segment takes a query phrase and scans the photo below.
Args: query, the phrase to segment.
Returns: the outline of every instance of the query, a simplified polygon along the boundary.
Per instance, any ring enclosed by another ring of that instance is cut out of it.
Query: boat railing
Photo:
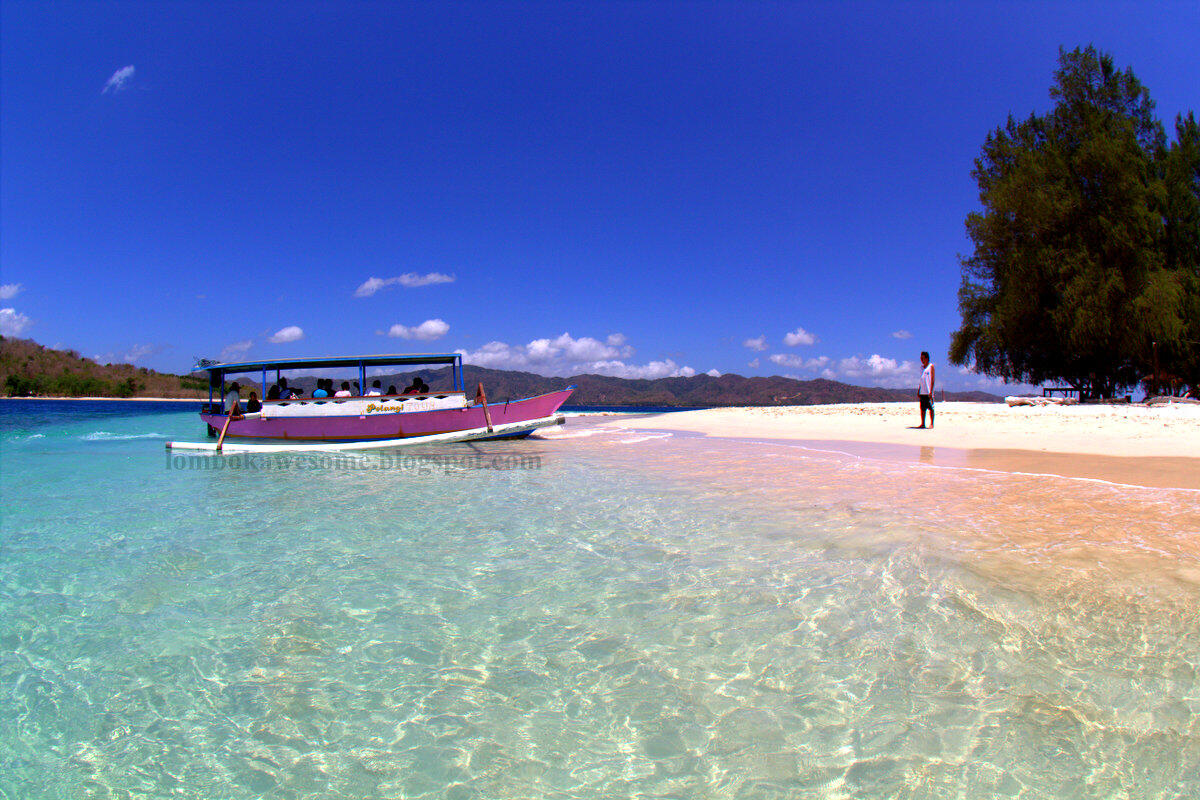
[[[338,397],[316,398],[308,397],[279,400],[263,400],[264,405],[283,406],[294,404],[304,405],[311,404],[319,405],[328,403],[341,404],[346,402],[366,400],[383,403],[394,401],[401,402],[412,400],[444,399],[457,395],[465,395],[465,391],[453,390],[440,391],[417,394],[374,395],[355,395],[347,397]]]
[[[401,404],[411,401],[443,400],[457,396],[466,396],[463,390],[438,390],[431,392],[416,394],[372,395],[357,395],[346,397],[312,398],[308,397],[279,400],[266,399],[261,401],[264,408],[280,408],[292,406],[323,405],[341,405],[348,402],[368,401],[383,404],[394,402]],[[225,414],[223,401],[214,401],[210,403],[202,402],[201,413],[216,414]],[[243,406],[246,400],[242,397]]]

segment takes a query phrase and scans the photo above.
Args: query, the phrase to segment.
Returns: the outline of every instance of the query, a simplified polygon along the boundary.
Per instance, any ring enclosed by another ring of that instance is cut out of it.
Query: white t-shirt
[[[382,391],[378,389],[373,388],[366,392],[366,396],[382,396]]]
[[[347,390],[340,390],[334,393],[334,397],[348,397],[352,396],[351,392]]]
[[[932,395],[932,386],[933,364],[931,363],[924,368],[921,375],[919,384],[918,393],[924,395]]]

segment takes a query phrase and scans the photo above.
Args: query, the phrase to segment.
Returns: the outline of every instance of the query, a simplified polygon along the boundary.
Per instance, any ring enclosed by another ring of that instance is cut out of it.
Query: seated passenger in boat
[[[262,405],[257,396],[256,391],[251,391],[248,398],[245,409],[246,413],[254,413],[262,410]]]
[[[267,391],[265,400],[280,400],[280,390],[278,384],[273,384]]]
[[[311,396],[314,398],[325,398],[329,396],[329,392],[327,391],[326,386],[329,381],[329,379],[318,378],[316,388]]]
[[[294,399],[299,397],[299,394],[293,389],[288,387],[287,379],[282,377],[278,379],[279,395],[279,399],[284,400]]]
[[[370,389],[367,391],[365,396],[382,396],[382,391],[380,380],[374,380]]]
[[[237,415],[240,411],[240,396],[239,392],[240,388],[240,384],[235,381],[231,385],[224,398],[224,410],[231,415]]]
[[[387,390],[386,395],[394,395],[398,394],[398,392],[395,385],[390,384]]]
[[[338,398],[347,397],[351,397],[352,395],[349,382],[343,381],[341,384],[341,389],[336,392],[333,396]]]
[[[428,393],[429,388],[419,376],[413,378],[412,384],[404,390],[403,394],[408,395]]]

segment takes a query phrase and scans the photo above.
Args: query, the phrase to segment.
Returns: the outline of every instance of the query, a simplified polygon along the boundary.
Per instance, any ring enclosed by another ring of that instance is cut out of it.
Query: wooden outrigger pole
[[[489,409],[488,408],[487,401],[482,382],[479,381],[477,391],[477,401],[480,402],[483,407],[484,414],[488,432],[492,432],[493,428]]]

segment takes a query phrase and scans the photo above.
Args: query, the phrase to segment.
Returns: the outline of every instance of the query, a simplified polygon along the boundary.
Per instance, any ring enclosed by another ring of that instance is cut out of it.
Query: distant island
[[[719,407],[913,401],[915,390],[857,386],[825,379],[803,381],[779,376],[749,378],[734,374],[648,379],[626,379],[589,374],[566,377],[548,377],[532,373],[489,369],[467,365],[464,372],[468,388],[482,382],[489,398],[493,402],[545,393],[573,385],[578,387],[569,404],[579,406]],[[30,340],[0,337],[0,382],[6,397],[79,397],[208,399],[206,379],[162,373],[128,364],[101,365],[75,352],[50,349]],[[977,392],[945,392],[946,401],[1000,402],[1001,396]],[[433,387],[451,384],[446,368],[415,372]],[[384,385],[406,386],[414,373],[377,376]],[[292,379],[291,384],[309,395],[316,385],[313,376]],[[242,379],[243,397],[252,389],[263,395],[263,388],[251,379]]]

